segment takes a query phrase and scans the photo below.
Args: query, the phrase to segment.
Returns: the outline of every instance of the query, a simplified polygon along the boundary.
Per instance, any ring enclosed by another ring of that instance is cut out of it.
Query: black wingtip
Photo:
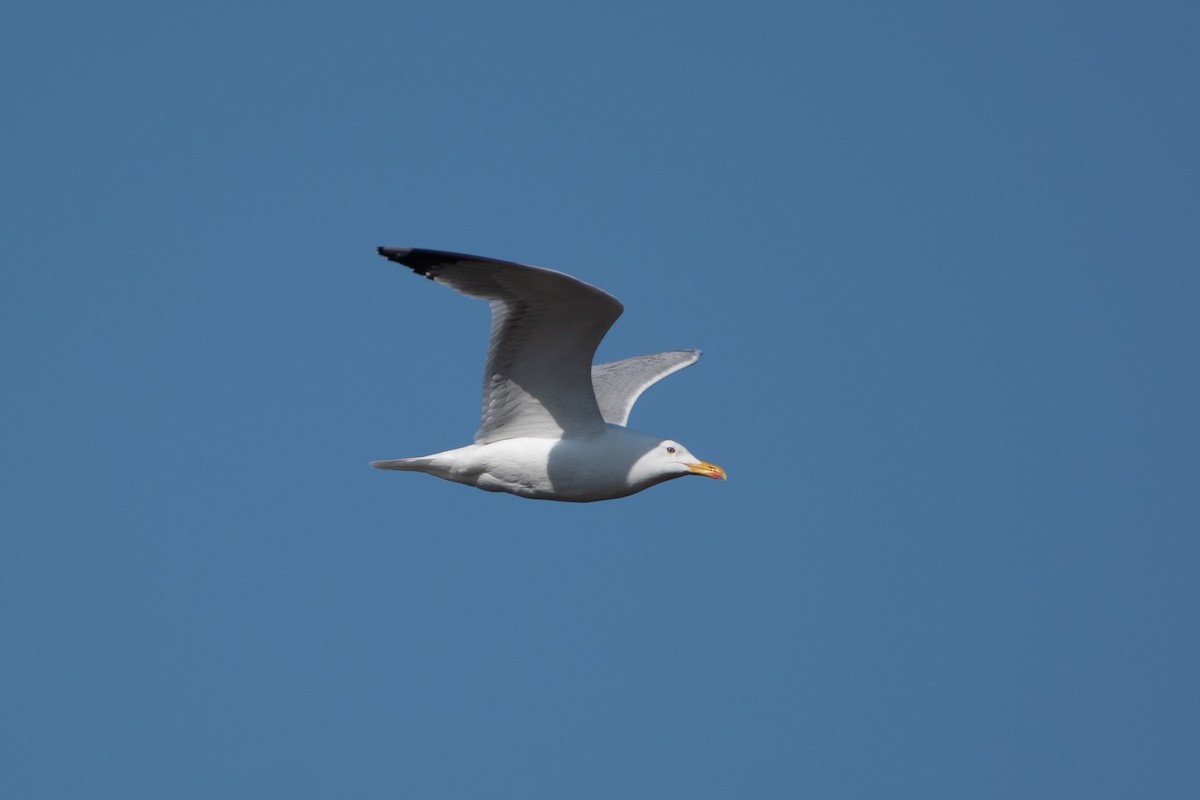
[[[379,246],[377,249],[377,253],[382,256],[391,260],[403,263],[401,260],[411,252],[411,248],[400,248]]]
[[[390,261],[394,261],[398,264],[402,264],[420,275],[431,278],[430,271],[435,266],[446,263],[446,256],[451,254],[412,247],[377,247],[375,251]]]

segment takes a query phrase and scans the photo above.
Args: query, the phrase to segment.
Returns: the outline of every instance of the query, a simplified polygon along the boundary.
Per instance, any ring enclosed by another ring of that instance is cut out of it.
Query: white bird
[[[724,469],[695,458],[682,444],[625,427],[631,408],[643,391],[661,379],[695,362],[701,354],[696,349],[664,352],[593,366],[592,361],[599,342],[624,309],[620,302],[601,290],[557,271],[469,255],[424,249],[379,247],[379,254],[469,297],[489,300],[492,316],[490,343],[484,371],[482,421],[473,444],[422,457],[372,462],[373,468],[421,472],[482,489],[536,499],[583,502],[622,498],[676,477],[696,475],[725,480]]]

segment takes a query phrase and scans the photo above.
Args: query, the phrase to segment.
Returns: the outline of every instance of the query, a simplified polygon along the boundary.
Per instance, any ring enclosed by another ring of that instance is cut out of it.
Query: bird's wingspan
[[[592,366],[592,383],[599,408],[605,422],[624,426],[636,401],[647,388],[668,376],[696,362],[702,353],[698,350],[678,350],[634,357],[615,362]]]
[[[555,438],[566,435],[585,435],[603,430],[604,423],[593,388],[592,361],[599,342],[624,309],[620,303],[607,293],[565,274],[541,268],[463,254],[423,249],[380,247],[377,252],[467,296],[489,300],[492,312],[491,338],[484,372],[482,420],[475,442],[486,443],[517,437]],[[659,378],[651,379],[629,398],[629,406],[643,389]]]

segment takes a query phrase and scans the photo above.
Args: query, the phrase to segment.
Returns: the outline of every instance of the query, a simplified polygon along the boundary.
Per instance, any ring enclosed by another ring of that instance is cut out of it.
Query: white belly
[[[640,452],[630,447],[632,436],[644,437],[624,428],[610,429],[605,434],[579,439],[513,439],[473,446],[448,477],[490,491],[506,492],[528,498],[580,502],[586,502],[628,496],[658,482],[633,482],[629,473]]]

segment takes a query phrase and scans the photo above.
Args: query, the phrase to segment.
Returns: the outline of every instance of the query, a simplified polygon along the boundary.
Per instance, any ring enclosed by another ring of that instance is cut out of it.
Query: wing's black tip
[[[402,259],[411,253],[412,248],[400,248],[379,246],[377,249],[378,254],[390,260],[402,263]]]
[[[525,268],[518,264],[454,252],[416,248],[377,247],[377,252],[389,260],[409,267],[419,274],[431,279],[437,276],[440,267],[450,266],[463,261],[474,262],[481,266],[485,265],[509,267]]]
[[[412,248],[377,247],[378,254],[392,261],[409,267],[422,276],[429,277],[429,272],[437,264],[445,261],[435,253]]]

